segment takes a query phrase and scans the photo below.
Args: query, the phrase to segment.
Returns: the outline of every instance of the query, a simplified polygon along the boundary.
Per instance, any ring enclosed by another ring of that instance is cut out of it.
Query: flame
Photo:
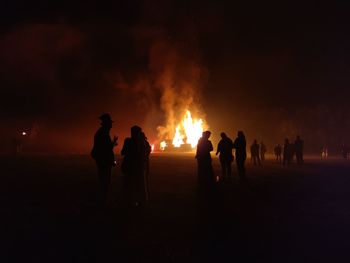
[[[160,144],[160,150],[164,151],[166,146],[167,146],[167,143],[164,141],[163,140]]]
[[[179,148],[185,144],[190,145],[193,150],[197,145],[199,140],[202,135],[204,129],[203,126],[205,125],[202,119],[198,119],[192,118],[191,112],[187,109],[186,112],[182,119],[175,129],[173,139],[169,141],[164,140],[159,143],[159,148],[162,152],[169,146],[170,142],[174,148]]]
[[[180,126],[179,124],[176,128],[175,134],[172,142],[173,146],[178,148],[179,147],[183,144],[184,144],[183,138],[184,140],[184,135],[181,134],[180,130]]]
[[[172,142],[174,146],[175,147],[179,147],[184,144],[184,140],[186,137],[186,143],[191,145],[192,149],[196,147],[199,139],[202,135],[203,129],[203,123],[202,119],[193,119],[189,110],[187,110],[181,124],[179,124],[176,128],[175,134]]]
[[[151,146],[151,152],[154,152],[155,146],[153,143]]]
[[[183,121],[183,124],[187,140],[186,139],[186,143],[191,144],[191,147],[194,148],[196,147],[199,139],[202,135],[203,131],[203,123],[202,119],[197,120],[193,121],[190,111],[187,111],[185,117]]]

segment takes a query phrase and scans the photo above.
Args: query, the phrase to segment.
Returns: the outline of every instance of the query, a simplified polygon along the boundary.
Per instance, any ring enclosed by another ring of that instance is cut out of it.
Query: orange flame
[[[184,144],[184,139],[186,139],[186,143],[191,145],[192,149],[196,147],[199,139],[202,135],[203,129],[203,123],[202,119],[193,119],[189,110],[187,110],[185,116],[184,116],[182,121],[176,128],[175,135],[173,139],[173,143],[174,147],[179,147]]]

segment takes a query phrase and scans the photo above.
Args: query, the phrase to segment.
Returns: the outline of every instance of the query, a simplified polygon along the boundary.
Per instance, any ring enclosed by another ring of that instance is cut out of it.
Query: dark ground
[[[98,207],[96,200],[97,177],[94,164],[88,156],[44,156],[0,157],[1,169],[1,245],[0,262],[277,262],[350,262],[350,163],[339,159],[325,160],[308,159],[304,166],[293,165],[284,167],[269,160],[261,167],[254,167],[248,163],[247,172],[250,178],[244,185],[238,182],[235,168],[233,181],[220,183],[216,199],[210,204],[203,205],[203,200],[198,200],[196,194],[196,164],[193,155],[179,154],[175,155],[155,154],[151,157],[151,204],[145,208],[126,209],[121,206],[118,197],[121,179],[118,166],[113,172],[112,201],[105,209]],[[221,173],[216,159],[215,160],[216,174]]]

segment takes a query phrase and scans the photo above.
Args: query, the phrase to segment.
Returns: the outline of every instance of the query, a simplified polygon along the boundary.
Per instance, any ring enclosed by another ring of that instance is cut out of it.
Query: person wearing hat
[[[101,121],[101,126],[95,134],[93,148],[91,152],[91,157],[95,160],[97,167],[98,171],[98,175],[100,190],[105,199],[111,180],[111,169],[115,164],[115,159],[114,155],[113,148],[117,145],[118,137],[114,136],[113,141],[111,138],[109,133],[113,122],[111,118],[110,114],[106,113],[100,116],[99,118]]]

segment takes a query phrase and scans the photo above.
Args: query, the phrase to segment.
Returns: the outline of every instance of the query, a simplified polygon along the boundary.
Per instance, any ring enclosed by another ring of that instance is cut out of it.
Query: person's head
[[[112,120],[110,114],[106,113],[102,114],[99,118],[101,121],[101,126],[105,127],[110,129],[112,126],[113,121]]]
[[[257,144],[257,139],[255,139],[254,142],[254,144]]]
[[[296,137],[297,140],[300,140],[300,136],[298,134]]]
[[[289,142],[288,138],[285,138],[285,143],[289,143]]]
[[[220,132],[222,133],[220,134],[222,139],[228,138],[227,137],[227,136],[224,132]]]
[[[136,125],[135,125],[131,127],[131,137],[134,138],[140,137],[142,131],[141,127],[140,127]]]
[[[240,138],[244,138],[245,137],[243,131],[238,131],[237,136]]]
[[[208,139],[209,139],[209,138],[211,134],[211,132],[210,131],[206,131],[204,132],[203,133],[203,138]]]

